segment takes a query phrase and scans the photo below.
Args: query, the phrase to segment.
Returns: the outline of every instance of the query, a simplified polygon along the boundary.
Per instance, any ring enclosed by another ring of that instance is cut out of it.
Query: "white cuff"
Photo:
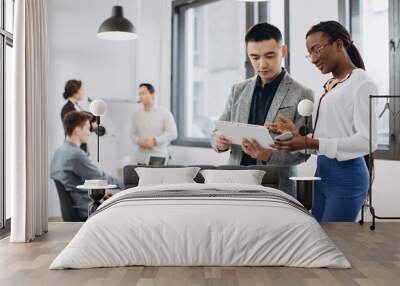
[[[324,155],[331,159],[333,159],[336,157],[338,144],[338,139],[336,138],[318,138],[319,142],[319,147],[318,154],[320,155]]]
[[[162,139],[160,135],[159,137],[154,137],[155,141],[155,146],[160,145],[162,143]]]

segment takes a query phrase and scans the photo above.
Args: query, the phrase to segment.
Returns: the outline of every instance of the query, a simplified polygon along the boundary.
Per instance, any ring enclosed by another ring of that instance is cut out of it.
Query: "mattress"
[[[50,269],[114,267],[140,265],[149,266],[274,266],[350,268],[350,264],[343,254],[330,239],[318,223],[298,201],[279,190],[262,186],[231,184],[184,184],[137,187],[120,192],[102,204],[99,208],[83,225],[75,236],[50,265]]]

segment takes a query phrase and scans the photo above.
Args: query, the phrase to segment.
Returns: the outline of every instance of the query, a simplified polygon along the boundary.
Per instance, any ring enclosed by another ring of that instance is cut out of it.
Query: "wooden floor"
[[[353,265],[352,269],[347,270],[329,269],[306,269],[279,267],[134,267],[91,269],[85,270],[48,270],[49,265],[55,257],[66,245],[80,227],[80,223],[62,223],[52,222],[49,228],[49,233],[43,237],[29,244],[10,244],[7,238],[0,241],[0,286],[35,285],[70,286],[93,285],[138,285],[142,286],[159,285],[175,286],[182,285],[253,285],[257,286],[266,285],[380,285],[385,286],[400,285],[400,222],[379,222],[375,231],[370,231],[367,225],[361,226],[355,223],[331,223],[323,226],[330,236],[336,243]]]

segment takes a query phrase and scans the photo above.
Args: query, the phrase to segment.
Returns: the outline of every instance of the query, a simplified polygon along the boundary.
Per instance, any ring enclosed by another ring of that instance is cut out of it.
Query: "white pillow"
[[[170,168],[147,168],[139,167],[134,169],[138,173],[139,179],[138,186],[160,185],[171,184],[176,184],[195,183],[194,180],[200,169],[199,167]]]
[[[204,178],[206,184],[213,183],[233,183],[240,184],[257,185],[261,185],[264,176],[266,172],[261,170],[215,170],[212,169],[208,170],[203,170],[200,172]]]

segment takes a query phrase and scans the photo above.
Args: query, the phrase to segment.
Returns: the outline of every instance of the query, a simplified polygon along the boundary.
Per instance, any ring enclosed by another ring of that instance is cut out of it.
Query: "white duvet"
[[[111,204],[120,198],[132,192],[176,190],[202,190],[206,188],[214,188],[231,190],[262,190],[291,198],[279,190],[259,186],[223,184],[181,184],[163,186],[137,187],[118,193],[101,205],[104,210],[89,218],[72,240],[51,264],[50,269],[106,267],[126,266],[130,265],[163,266],[279,266],[349,268],[350,264],[313,217],[290,205],[251,198],[220,198],[150,199],[127,201]]]

